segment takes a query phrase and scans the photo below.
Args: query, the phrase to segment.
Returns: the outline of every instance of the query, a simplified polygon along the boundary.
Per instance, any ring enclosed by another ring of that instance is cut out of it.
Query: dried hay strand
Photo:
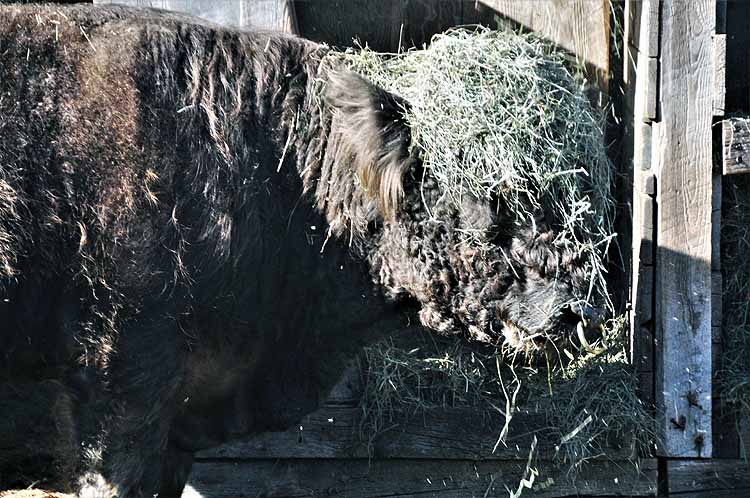
[[[426,173],[435,178],[442,193],[460,208],[462,196],[472,195],[480,199],[500,198],[520,225],[533,226],[535,213],[548,212],[558,223],[558,242],[579,252],[591,275],[591,293],[603,302],[610,303],[604,280],[604,258],[613,239],[612,167],[604,144],[603,116],[592,107],[584,91],[584,86],[565,65],[565,57],[548,43],[533,35],[478,27],[473,30],[455,29],[434,37],[428,48],[397,54],[379,54],[364,48],[331,53],[328,57],[332,65],[344,64],[383,88],[404,98],[410,104],[403,114],[412,131],[412,147],[418,149]]]

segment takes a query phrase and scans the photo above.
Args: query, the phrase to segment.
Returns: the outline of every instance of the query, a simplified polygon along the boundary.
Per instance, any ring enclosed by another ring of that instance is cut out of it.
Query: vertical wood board
[[[277,31],[294,34],[299,33],[293,0],[238,0],[241,10],[241,26],[253,29],[259,29]]]
[[[711,402],[712,398],[711,365],[711,235],[713,76],[713,35],[716,13],[714,0],[663,0],[660,27],[660,125],[654,139],[654,147],[658,148],[657,187],[658,204],[656,285],[657,291],[657,376],[656,389],[659,433],[663,442],[659,454],[671,457],[710,457],[712,453]]]
[[[610,7],[609,0],[575,0],[561,1],[557,0],[537,1],[499,0],[478,0],[478,2],[493,10],[500,18],[509,20],[548,39],[571,53],[588,67],[590,75],[597,73],[601,78],[605,78],[609,71],[610,39]]]

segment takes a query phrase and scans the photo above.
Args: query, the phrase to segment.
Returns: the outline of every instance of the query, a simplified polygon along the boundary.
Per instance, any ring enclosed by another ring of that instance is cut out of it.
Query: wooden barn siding
[[[448,409],[423,413],[404,421],[372,439],[360,433],[362,412],[358,405],[361,394],[354,373],[350,370],[348,378],[337,386],[327,404],[313,414],[306,416],[298,426],[284,432],[268,433],[199,453],[188,484],[206,498],[255,496],[274,497],[305,497],[320,496],[361,498],[434,496],[443,498],[488,497],[508,497],[506,487],[515,490],[522,478],[529,477],[526,467],[531,447],[536,436],[532,467],[537,473],[531,490],[526,490],[524,494],[542,497],[583,496],[655,496],[657,483],[656,460],[644,458],[638,467],[626,461],[631,453],[628,448],[611,448],[606,455],[586,463],[577,478],[571,478],[564,466],[558,468],[550,462],[556,453],[561,438],[542,413],[518,413],[511,419],[508,441],[495,447],[505,420],[496,413],[483,413],[467,409]]]
[[[494,27],[500,22],[532,31],[554,42],[587,65],[590,74],[605,80],[609,70],[610,26],[610,0],[560,0],[538,1],[496,0],[382,0],[375,2],[368,0],[294,0],[301,33],[305,37],[337,46],[351,46],[354,38],[378,51],[393,52],[413,46],[420,47],[429,42],[433,35],[454,26],[476,24]]]

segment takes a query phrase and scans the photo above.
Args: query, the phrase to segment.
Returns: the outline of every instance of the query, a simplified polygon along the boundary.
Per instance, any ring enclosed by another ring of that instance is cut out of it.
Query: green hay
[[[551,212],[561,224],[557,242],[580,251],[592,276],[591,293],[609,303],[604,280],[604,256],[613,237],[611,184],[613,172],[606,151],[602,130],[603,118],[589,103],[582,84],[565,66],[565,57],[534,35],[477,28],[473,31],[456,29],[434,37],[429,48],[398,54],[379,54],[364,48],[330,55],[332,64],[344,64],[384,88],[405,98],[410,104],[404,115],[412,131],[413,146],[418,148],[426,171],[435,178],[443,193],[459,207],[464,194],[486,199],[496,196],[502,199],[519,224],[529,225],[534,222],[534,213]]]

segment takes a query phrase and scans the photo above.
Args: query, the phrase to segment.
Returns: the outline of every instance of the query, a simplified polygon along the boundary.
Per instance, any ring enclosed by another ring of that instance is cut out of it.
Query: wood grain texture
[[[722,125],[723,129],[723,173],[726,175],[750,173],[750,118],[734,117],[723,121]]]
[[[727,460],[718,460],[676,460],[668,461],[669,494],[706,492],[728,490],[736,491],[734,497],[747,496],[739,490],[746,490],[750,495],[750,463],[741,459]]]
[[[646,79],[645,84],[645,95],[643,99],[643,122],[650,122],[657,119],[657,110],[658,88],[657,84],[658,78],[658,60],[654,57],[648,57],[643,61],[645,62],[644,73],[642,76]]]
[[[454,1],[412,0],[402,0],[402,10],[404,18],[404,25],[401,48],[415,46],[420,47],[424,44],[428,44],[434,34],[443,32],[449,28],[463,24],[463,7],[462,2]]]
[[[626,13],[628,30],[626,46],[630,59],[626,68],[628,73],[628,91],[626,98],[628,112],[626,119],[633,133],[624,139],[632,142],[633,181],[632,274],[631,290],[630,339],[631,360],[639,372],[641,398],[648,407],[652,407],[654,402],[654,348],[653,313],[654,292],[655,214],[655,179],[652,169],[652,118],[647,118],[648,87],[656,81],[654,74],[649,78],[648,70],[650,59],[647,54],[639,51],[641,33],[647,32],[641,27],[648,22],[646,3],[636,0],[632,0],[627,6]],[[654,110],[650,113],[655,116],[656,88],[651,88]]]
[[[376,2],[369,0],[295,0],[294,4],[301,35],[309,39],[339,47],[354,46],[354,39],[358,40],[362,45],[367,44],[375,51],[395,52],[402,20],[402,0],[380,0]]]
[[[237,498],[262,496],[268,498],[293,498],[326,496],[332,498],[432,497],[447,498],[489,497],[507,498],[509,493],[506,488],[516,490],[520,481],[525,475],[526,461],[502,462],[452,461],[374,460],[355,459],[326,461],[304,460],[270,461],[195,462],[189,485],[205,498]],[[636,497],[655,496],[656,465],[654,460],[643,460],[639,474],[632,465],[613,462],[597,462],[584,464],[577,479],[571,481],[565,469],[558,469],[545,461],[535,461],[531,466],[540,473],[534,480],[533,491],[526,490],[523,494],[540,498],[571,496],[586,497],[625,496]]]
[[[662,0],[660,44],[660,125],[654,139],[654,147],[659,149],[657,173],[658,199],[656,288],[657,292],[656,322],[658,344],[656,385],[658,426],[663,445],[659,454],[674,457],[710,457],[712,452],[711,401],[712,397],[711,324],[711,205],[712,183],[713,33],[716,13],[714,0]]]
[[[713,108],[714,116],[724,116],[726,105],[726,64],[727,34],[716,34],[714,38],[714,97]]]
[[[528,454],[534,436],[538,438],[537,453],[542,458],[553,458],[560,441],[559,433],[553,430],[543,413],[517,413],[511,421],[509,434],[506,444],[498,444],[498,438],[503,428],[504,418],[470,409],[451,409],[433,410],[398,424],[394,421],[391,429],[368,441],[368,437],[360,434],[361,408],[326,406],[308,416],[297,426],[285,432],[266,433],[199,453],[198,458],[243,459],[312,459],[373,458],[453,459],[524,460]],[[606,452],[606,458],[625,460],[630,456],[630,448],[617,447],[614,443]]]
[[[277,31],[294,34],[299,33],[293,0],[238,0],[241,7],[241,26],[253,29],[257,29]]]
[[[107,4],[111,3],[127,5],[139,7],[149,7],[186,13],[220,24],[238,27],[242,27],[242,14],[243,6],[241,0],[236,0],[220,2],[213,0],[95,0],[94,3],[99,4]]]
[[[596,70],[601,78],[605,77],[609,70],[610,30],[610,9],[608,0],[557,0],[535,1],[499,0],[477,0],[482,4],[492,9],[500,18],[509,20],[548,39],[573,54],[579,61]]]

